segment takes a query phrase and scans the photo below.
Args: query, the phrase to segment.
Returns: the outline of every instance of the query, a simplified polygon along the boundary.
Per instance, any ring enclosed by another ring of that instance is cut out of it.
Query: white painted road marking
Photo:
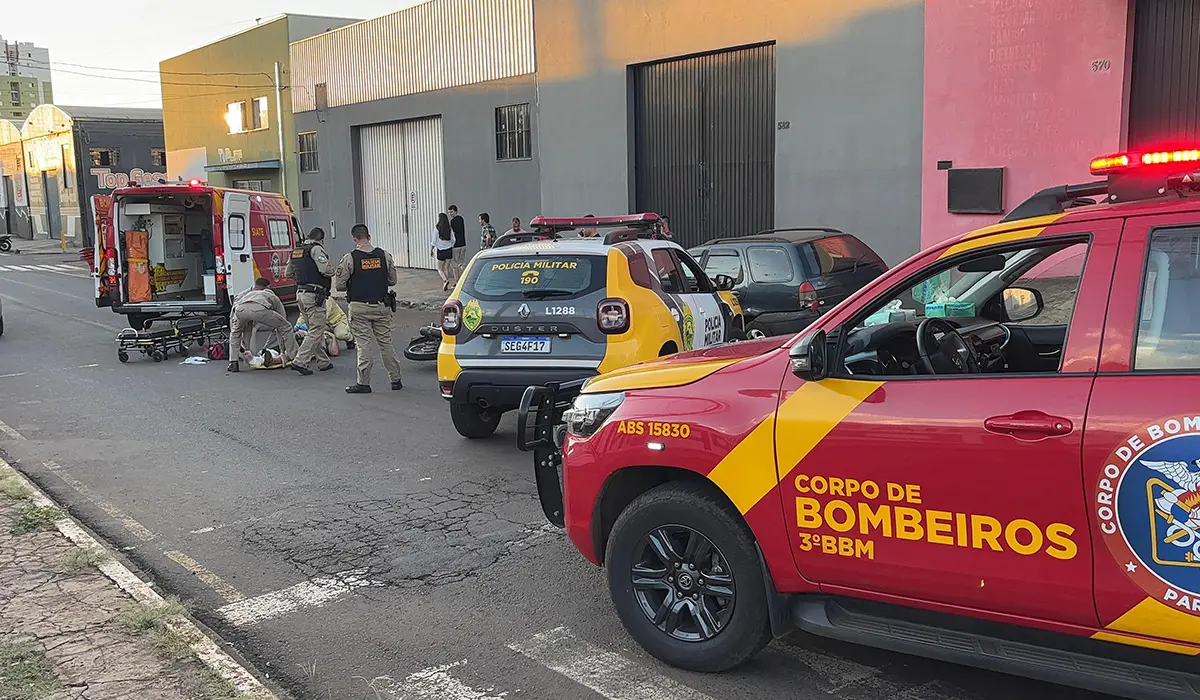
[[[523,642],[508,644],[509,648],[576,682],[611,700],[713,700],[710,696],[675,681],[639,663],[618,654],[598,648],[577,637],[566,627],[559,627],[539,634]]]
[[[496,693],[494,689],[477,690],[467,685],[453,676],[450,671],[467,663],[466,659],[453,663],[424,669],[410,675],[402,681],[397,681],[386,675],[367,681],[367,686],[380,698],[389,696],[395,700],[501,700],[507,696],[507,692]]]
[[[25,438],[13,428],[2,421],[0,421],[0,432],[14,440],[24,440]]]
[[[42,462],[45,467],[70,486],[86,499],[119,523],[135,537],[143,541],[150,541],[156,538],[155,534],[123,511],[100,497],[89,487],[66,472],[60,465],[53,461]]]
[[[173,550],[164,552],[167,557],[184,568],[210,587],[223,599],[228,603],[233,603],[244,600],[245,596],[236,588],[186,554]]]
[[[321,606],[333,601],[354,590],[379,584],[363,577],[365,570],[357,570],[344,573],[337,577],[320,577],[280,590],[245,599],[219,608],[215,611],[235,626],[242,626],[285,615],[302,608]]]

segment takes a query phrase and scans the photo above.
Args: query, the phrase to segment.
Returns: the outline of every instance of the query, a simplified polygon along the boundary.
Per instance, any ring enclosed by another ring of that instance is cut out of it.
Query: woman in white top
[[[445,213],[440,213],[436,225],[437,235],[435,239],[435,256],[437,260],[437,270],[444,283],[443,290],[447,291],[457,280],[457,269],[453,263],[453,248],[455,243],[448,217]]]

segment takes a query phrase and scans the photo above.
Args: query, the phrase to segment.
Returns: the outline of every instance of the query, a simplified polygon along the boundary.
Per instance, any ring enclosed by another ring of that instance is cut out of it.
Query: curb
[[[102,551],[109,557],[96,567],[139,604],[152,606],[164,603],[163,597],[122,563],[116,550],[89,534],[66,510],[52,499],[26,476],[0,457],[0,476],[10,476],[25,486],[30,493],[29,500],[38,507],[54,507],[65,515],[53,524],[59,533],[81,548]],[[191,640],[191,650],[202,664],[232,687],[239,695],[256,700],[281,700],[247,669],[221,648],[215,641],[187,616],[181,615],[166,623],[173,631]]]

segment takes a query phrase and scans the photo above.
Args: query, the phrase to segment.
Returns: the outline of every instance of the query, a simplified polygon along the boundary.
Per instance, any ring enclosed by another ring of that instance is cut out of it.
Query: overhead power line
[[[274,88],[273,82],[261,85],[203,82],[179,82],[163,81],[146,78],[141,78],[105,75],[60,69],[54,69],[60,73],[102,79],[119,81],[145,83],[159,85],[171,85],[183,87],[218,87],[241,88]],[[255,76],[266,75],[264,74],[250,74]]]
[[[55,61],[45,62],[30,58],[21,58],[18,63],[37,64],[24,67],[57,70],[54,66],[67,66],[89,70],[95,70],[124,73],[146,73],[158,75],[189,76],[264,76],[270,79],[271,75],[265,72],[245,72],[229,71],[195,72],[166,71],[147,69],[131,69],[106,67]]]

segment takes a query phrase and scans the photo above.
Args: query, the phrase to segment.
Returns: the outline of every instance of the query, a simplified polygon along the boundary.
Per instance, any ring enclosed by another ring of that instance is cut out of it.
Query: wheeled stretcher
[[[228,317],[187,317],[171,321],[169,327],[155,330],[139,330],[127,328],[119,332],[116,338],[118,360],[123,363],[128,362],[131,352],[139,352],[157,362],[162,362],[173,352],[179,356],[185,356],[189,347],[203,347],[208,359],[219,360],[228,358],[229,330]]]

